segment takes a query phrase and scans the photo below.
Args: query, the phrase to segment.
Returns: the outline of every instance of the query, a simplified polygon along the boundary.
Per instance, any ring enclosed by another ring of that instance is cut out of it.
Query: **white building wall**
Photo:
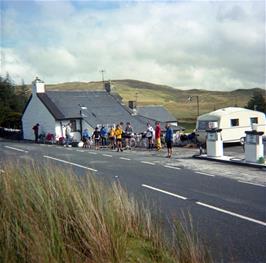
[[[33,93],[31,100],[26,109],[26,110],[23,115],[22,119],[22,123],[24,139],[30,140],[34,140],[34,133],[32,129],[32,127],[37,123],[41,124],[40,125],[39,130],[39,134],[43,133],[47,134],[48,133],[55,134],[55,119],[39,99],[36,94]]]
[[[56,121],[55,124],[55,134],[57,141],[60,137],[64,137],[63,126],[62,127],[62,122],[58,121]]]

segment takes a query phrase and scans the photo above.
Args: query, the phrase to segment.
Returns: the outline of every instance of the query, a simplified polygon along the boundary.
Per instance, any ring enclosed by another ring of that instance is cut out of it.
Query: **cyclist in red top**
[[[160,123],[158,121],[154,124],[156,124],[155,131],[155,142],[157,151],[159,151],[161,148],[161,130]]]

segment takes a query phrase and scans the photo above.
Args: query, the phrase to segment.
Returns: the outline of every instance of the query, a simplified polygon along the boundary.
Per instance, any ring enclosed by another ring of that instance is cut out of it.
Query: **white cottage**
[[[46,91],[44,82],[37,78],[32,82],[32,94],[25,108],[22,119],[24,139],[30,140],[34,140],[34,134],[32,128],[36,123],[40,123],[39,134],[43,133],[47,135],[49,133],[54,135],[57,140],[61,137],[64,137],[66,124],[70,122],[72,125],[72,132],[75,140],[79,141],[81,136],[81,131],[87,127],[91,133],[95,127],[103,125],[108,126],[122,122],[129,122],[133,125],[134,132],[145,132],[147,121],[152,124],[156,121],[160,121],[164,125],[163,119],[167,122],[177,122],[172,115],[168,112],[168,117],[165,108],[163,111],[157,108],[153,108],[153,113],[158,112],[150,117],[150,109],[147,115],[143,109],[138,115],[128,107],[122,104],[120,99],[110,88],[100,91],[50,91]],[[162,117],[161,111],[165,114]]]
[[[73,135],[75,135],[77,140],[80,139],[80,132],[76,132],[80,130],[80,121],[81,117],[73,118],[67,118],[62,114],[58,108],[49,97],[46,93],[45,88],[45,83],[37,78],[32,82],[32,94],[24,110],[22,118],[22,123],[23,135],[24,139],[29,140],[34,140],[34,134],[32,128],[36,123],[40,123],[39,130],[39,134],[47,134],[49,133],[55,135],[56,139],[59,139],[60,137],[64,137],[64,130],[67,123],[71,122],[73,129]]]

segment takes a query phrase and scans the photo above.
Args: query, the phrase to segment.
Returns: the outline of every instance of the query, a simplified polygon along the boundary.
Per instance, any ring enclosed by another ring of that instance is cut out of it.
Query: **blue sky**
[[[18,84],[23,79],[29,84],[37,75],[47,83],[54,83],[72,81],[93,81],[101,79],[100,69],[104,69],[106,79],[136,79],[160,84],[164,84],[183,89],[231,90],[241,88],[265,87],[265,1],[238,1],[84,1],[65,1],[1,1],[1,74],[8,72]]]

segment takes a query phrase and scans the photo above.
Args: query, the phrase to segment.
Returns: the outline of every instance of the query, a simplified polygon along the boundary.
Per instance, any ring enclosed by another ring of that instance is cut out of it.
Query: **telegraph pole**
[[[105,89],[104,76],[105,71],[103,68],[102,70],[100,70],[101,75],[102,73],[102,81],[103,89]]]
[[[187,101],[191,102],[193,97],[196,97],[197,107],[197,118],[199,115],[199,109],[200,111],[199,106],[199,96],[197,95],[195,96],[189,96],[187,100]]]
[[[197,102],[197,116],[199,116],[199,96],[196,96]]]
[[[104,76],[105,70],[101,69],[103,70],[100,70],[100,71],[102,75],[102,81],[104,84]]]

